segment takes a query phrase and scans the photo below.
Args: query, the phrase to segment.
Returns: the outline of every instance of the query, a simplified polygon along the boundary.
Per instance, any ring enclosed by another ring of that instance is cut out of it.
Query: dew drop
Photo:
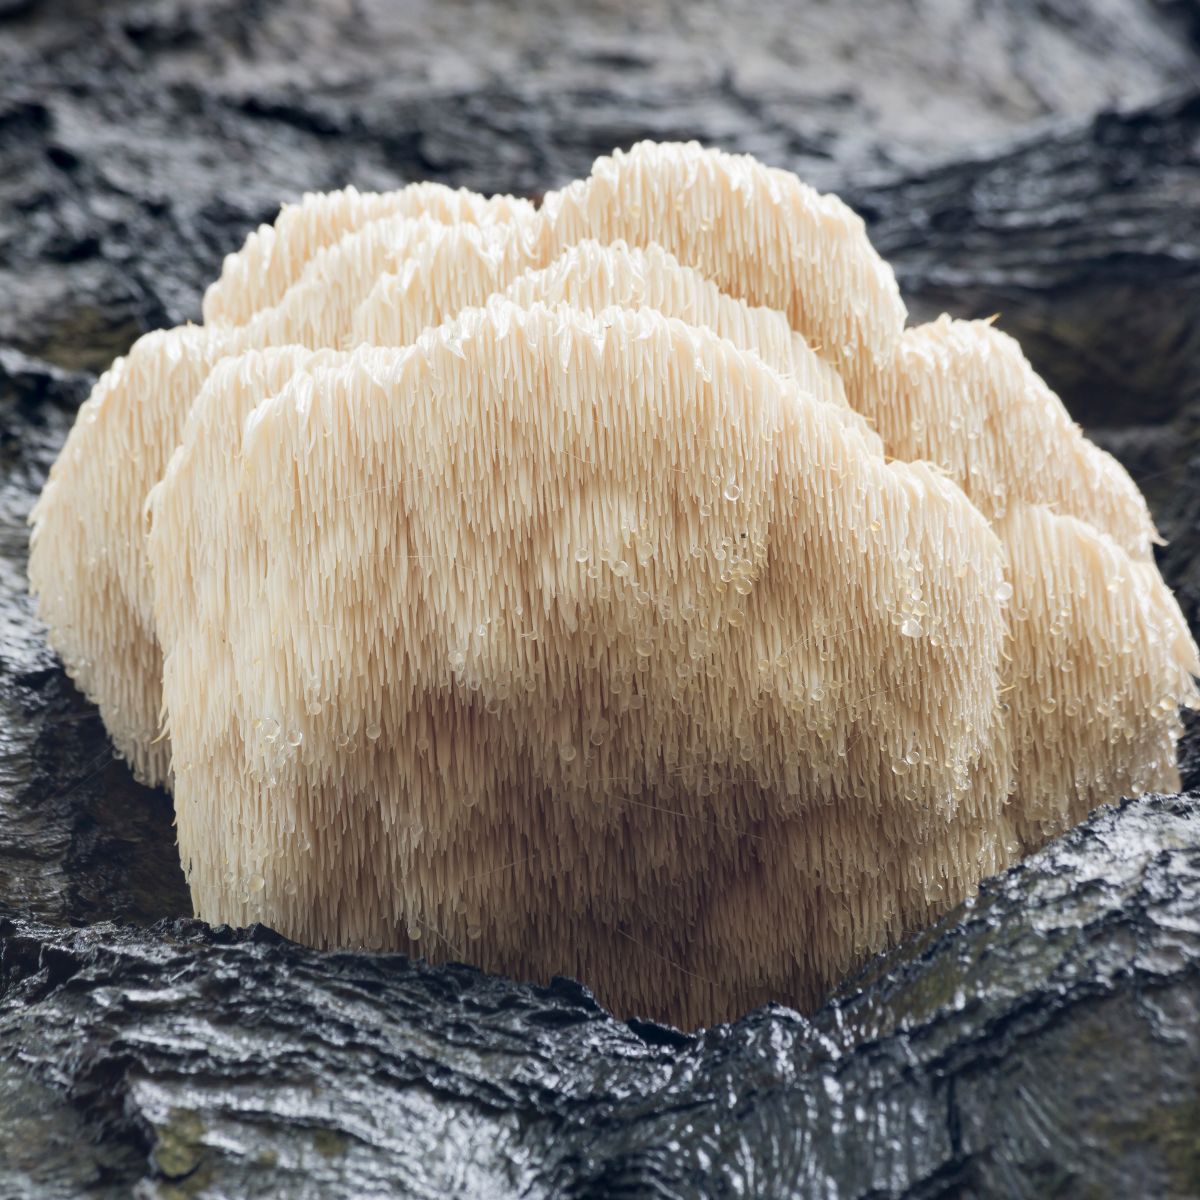
[[[910,638],[917,638],[921,636],[922,632],[922,627],[919,621],[912,617],[908,617],[901,622],[899,631],[904,636]]]
[[[262,892],[265,887],[265,880],[262,875],[256,873],[249,878],[248,885],[249,891],[254,894]]]
[[[365,735],[369,740],[374,741],[378,739],[381,735],[381,726],[377,723],[373,722],[368,724],[365,729]]]
[[[735,481],[730,480],[726,483],[723,495],[726,500],[731,502],[735,502],[741,497],[741,488]]]

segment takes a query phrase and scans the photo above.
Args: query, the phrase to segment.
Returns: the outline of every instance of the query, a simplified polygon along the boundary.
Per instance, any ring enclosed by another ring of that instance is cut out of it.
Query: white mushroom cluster
[[[205,295],[204,324],[146,335],[102,377],[80,414],[32,517],[30,577],[51,641],[140,778],[174,789],[180,849],[199,917],[238,924],[258,920],[311,945],[397,949],[541,980],[571,973],[614,1009],[692,1026],[728,1018],[769,999],[810,1007],[842,976],[1104,801],[1176,785],[1180,706],[1196,704],[1197,648],[1150,555],[1156,534],[1142,497],[1121,466],[1085,438],[1012,340],[988,324],[947,319],[908,329],[895,281],[851,211],[784,172],[698,146],[642,144],[598,161],[589,176],[534,205],[420,184],[393,193],[310,195],[251,236]]]

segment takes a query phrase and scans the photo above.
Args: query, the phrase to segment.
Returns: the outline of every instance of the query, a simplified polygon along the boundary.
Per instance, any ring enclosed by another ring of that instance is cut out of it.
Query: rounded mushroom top
[[[205,292],[202,309],[206,325],[242,325],[259,311],[277,304],[315,254],[371,222],[387,217],[425,217],[446,224],[530,223],[536,212],[528,201],[508,196],[483,197],[466,189],[451,189],[438,183],[420,182],[390,193],[360,192],[352,186],[335,192],[306,194],[298,204],[285,205],[273,225],[264,224],[248,236],[242,249],[225,257],[220,277]]]
[[[893,272],[870,245],[862,219],[834,196],[820,194],[786,171],[770,170],[748,155],[733,155],[702,148],[698,143],[642,143],[597,160],[588,177],[544,198],[542,216],[552,226],[557,246],[567,246],[587,236],[608,242],[620,238],[635,246],[657,243],[687,265],[695,267],[728,294],[778,310],[843,377],[851,399],[890,358],[907,316]]]

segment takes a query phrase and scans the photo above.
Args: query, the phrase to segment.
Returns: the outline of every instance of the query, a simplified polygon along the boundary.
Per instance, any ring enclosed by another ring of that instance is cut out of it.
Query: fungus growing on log
[[[648,142],[608,158],[541,206],[420,185],[391,194],[311,196],[250,237],[205,297],[206,325],[146,336],[96,384],[35,511],[30,576],[53,642],[140,776],[174,787],[181,849],[198,916],[239,923],[256,918],[311,944],[398,948],[535,978],[574,973],[615,1009],[694,1025],[732,1016],[765,999],[812,1006],[847,971],[970,893],[979,880],[1109,799],[1175,783],[1180,704],[1195,704],[1196,647],[1149,554],[1155,533],[1142,497],[1118,464],[1087,441],[1011,340],[984,323],[943,320],[908,330],[893,277],[845,206],[745,157]]]
[[[989,753],[997,732],[1003,560],[995,535],[958,489],[922,464],[886,463],[877,437],[849,410],[815,400],[732,343],[649,310],[582,312],[497,300],[427,334],[406,350],[365,349],[306,368],[252,413],[238,454],[184,444],[152,499],[151,555],[158,611],[180,627],[165,658],[164,697],[175,752],[178,830],[200,912],[239,924],[258,918],[305,942],[454,950],[494,969],[542,976],[565,968],[590,981],[613,1006],[697,1022],[731,1006],[737,993],[813,998],[849,961],[838,927],[847,893],[867,943],[897,932],[949,877],[957,889],[1003,857],[1003,780]],[[780,942],[756,949],[755,984],[722,970],[746,935],[742,911],[713,911],[712,882],[768,868]],[[918,566],[937,640],[912,638],[894,618]],[[814,890],[787,826],[824,825],[823,885]],[[223,548],[218,589],[173,551],[177,541]],[[885,866],[861,856],[856,825],[874,821],[900,851]],[[810,632],[825,625],[845,651],[826,663]],[[891,769],[919,745],[925,754],[903,779]],[[798,586],[815,571],[823,588]]]

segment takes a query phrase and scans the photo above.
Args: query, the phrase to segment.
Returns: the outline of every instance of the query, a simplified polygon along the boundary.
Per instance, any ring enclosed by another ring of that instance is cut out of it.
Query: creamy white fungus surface
[[[971,894],[979,881],[1121,795],[1176,788],[1180,708],[1196,704],[1197,647],[1150,554],[1157,535],[1142,496],[1119,464],[1088,440],[1012,339],[984,321],[907,325],[895,279],[846,205],[754,160],[688,145],[644,143],[598,160],[589,176],[533,203],[419,183],[392,193],[308,195],[229,256],[203,301],[204,323],[145,335],[103,375],[83,407],[32,515],[30,581],[51,642],[139,778],[174,791],[180,852],[198,917],[239,924],[258,920],[311,945],[398,950],[535,979],[576,975],[616,1012],[695,1026],[731,1018],[768,999],[811,1008],[854,967]]]

